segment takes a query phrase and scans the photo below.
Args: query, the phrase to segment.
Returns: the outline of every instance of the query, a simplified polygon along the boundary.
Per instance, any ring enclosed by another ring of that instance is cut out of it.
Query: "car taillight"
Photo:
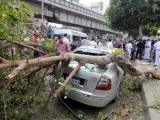
[[[97,86],[96,85],[96,90],[110,90],[111,88],[111,79],[110,79],[106,77],[102,76]]]

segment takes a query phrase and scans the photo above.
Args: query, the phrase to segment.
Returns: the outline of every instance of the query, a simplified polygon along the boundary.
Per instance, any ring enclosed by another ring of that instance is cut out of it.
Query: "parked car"
[[[107,65],[102,66],[95,64],[86,63],[85,66],[82,66],[77,73],[72,79],[71,82],[72,86],[72,90],[68,93],[68,98],[87,105],[97,107],[103,107],[118,97],[120,88],[120,85],[122,81],[122,79],[124,75],[124,71],[115,63],[111,63]],[[81,54],[97,56],[105,55],[110,54],[114,50],[104,47],[102,47],[96,48],[92,46],[83,46],[74,50],[73,53],[77,54]],[[65,79],[78,64],[78,62],[74,61],[73,61],[69,63],[69,66],[64,68],[64,72],[63,75]]]

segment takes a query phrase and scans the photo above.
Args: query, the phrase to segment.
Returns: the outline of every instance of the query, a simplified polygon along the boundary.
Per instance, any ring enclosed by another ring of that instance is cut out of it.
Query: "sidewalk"
[[[157,81],[147,81],[142,84],[141,96],[142,100],[145,105],[150,106],[155,105],[157,101],[160,101],[160,81],[156,80]],[[157,109],[151,108],[147,108],[145,111],[145,120],[160,120],[160,113],[155,110]]]

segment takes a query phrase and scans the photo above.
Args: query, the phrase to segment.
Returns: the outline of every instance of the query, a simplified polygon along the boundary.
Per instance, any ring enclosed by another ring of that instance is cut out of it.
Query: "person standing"
[[[119,48],[123,49],[123,44],[122,46],[123,42],[122,44],[120,40],[117,40],[115,44],[115,48]]]
[[[143,45],[142,54],[144,60],[145,49],[146,41],[144,38],[143,43]]]
[[[130,40],[129,42],[126,46],[126,49],[129,56],[129,60],[131,58],[131,54],[133,46],[132,45]]]
[[[39,37],[38,35],[37,40],[39,46],[39,50],[42,50],[43,52],[43,45],[45,40],[42,34],[43,33],[39,33]],[[39,56],[43,56],[40,52],[39,55]]]
[[[113,44],[111,39],[110,38],[108,43],[107,41],[107,47],[112,48],[113,48]]]
[[[38,42],[37,37],[39,35],[35,34],[32,36],[33,44],[34,42],[34,47],[37,48],[37,46]],[[39,52],[38,51],[34,51],[34,58],[40,57],[39,56]]]
[[[140,39],[138,43],[137,42],[137,46],[136,59],[137,59],[139,55],[139,59],[142,60],[142,53],[144,44],[143,43],[141,39]]]
[[[47,36],[49,39],[53,38],[54,34],[54,30],[52,26],[50,25],[47,31]]]
[[[153,47],[154,50],[152,51],[155,51],[155,66],[158,66],[160,63],[160,38],[157,38],[157,41],[154,45],[154,49]]]
[[[131,57],[132,61],[135,57],[135,53],[137,48],[136,41],[137,40],[133,40],[132,43],[133,49],[132,47]]]
[[[66,53],[70,52],[70,48],[68,47],[68,43],[67,43],[64,41],[62,36],[58,36],[58,39],[56,43],[56,49],[57,49],[59,53],[65,52]]]
[[[103,38],[99,38],[98,41],[98,46],[103,46],[102,39]]]
[[[64,42],[68,43],[69,45],[69,39],[67,37],[67,33],[65,33],[63,38]]]
[[[151,50],[150,55],[149,62],[152,62],[153,61],[155,57],[155,53],[154,48],[155,40],[152,40],[151,45]]]
[[[93,46],[97,46],[97,43],[95,41],[94,37],[93,37],[90,43],[92,47]]]
[[[85,45],[87,42],[88,44],[88,41],[86,37],[82,38],[82,40],[77,44],[77,48],[78,47]]]
[[[150,56],[151,48],[151,41],[148,39],[146,42],[145,47],[144,58],[145,60],[149,60]]]
[[[72,45],[70,43],[68,37],[67,39],[68,34],[66,33],[65,32],[63,39],[63,41],[67,43],[68,44],[68,48],[71,50],[72,49]]]

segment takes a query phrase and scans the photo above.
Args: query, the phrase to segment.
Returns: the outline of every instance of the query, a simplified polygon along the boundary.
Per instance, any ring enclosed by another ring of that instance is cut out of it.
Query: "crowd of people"
[[[50,39],[55,40],[56,44],[55,45],[56,48],[59,53],[64,52],[70,52],[79,47],[89,43],[90,45],[97,46],[105,46],[111,48],[119,48],[124,49],[124,51],[128,52],[130,59],[134,59],[147,60],[150,62],[154,61],[155,62],[155,66],[158,66],[160,63],[160,38],[156,38],[155,40],[149,40],[151,39],[144,40],[140,39],[138,40],[134,40],[128,41],[128,42],[117,39],[118,40],[113,41],[110,39],[107,40],[102,37],[98,36],[91,38],[90,40],[86,38],[81,38],[72,43],[70,43],[68,38],[66,37],[68,36],[67,34],[56,36],[54,36],[54,28],[50,25],[49,27],[48,23],[45,28],[45,34],[37,33],[39,34],[33,34],[31,38],[28,37],[23,41],[27,42],[31,39],[31,40],[35,46],[33,47],[37,47],[36,45],[42,45],[43,47],[43,43],[46,39]],[[34,58],[38,57],[40,56],[39,52],[35,51],[34,52]],[[24,48],[23,52],[28,52],[28,48]],[[38,47],[41,51],[42,49],[42,47]]]
[[[160,63],[160,38],[156,37],[158,38],[155,38],[155,40],[146,39],[148,40],[141,40],[143,39],[129,41],[128,43],[125,43],[125,47],[124,48],[128,53],[130,57],[130,59],[134,59],[147,60],[150,62],[154,61],[156,63],[153,65],[158,66]]]

